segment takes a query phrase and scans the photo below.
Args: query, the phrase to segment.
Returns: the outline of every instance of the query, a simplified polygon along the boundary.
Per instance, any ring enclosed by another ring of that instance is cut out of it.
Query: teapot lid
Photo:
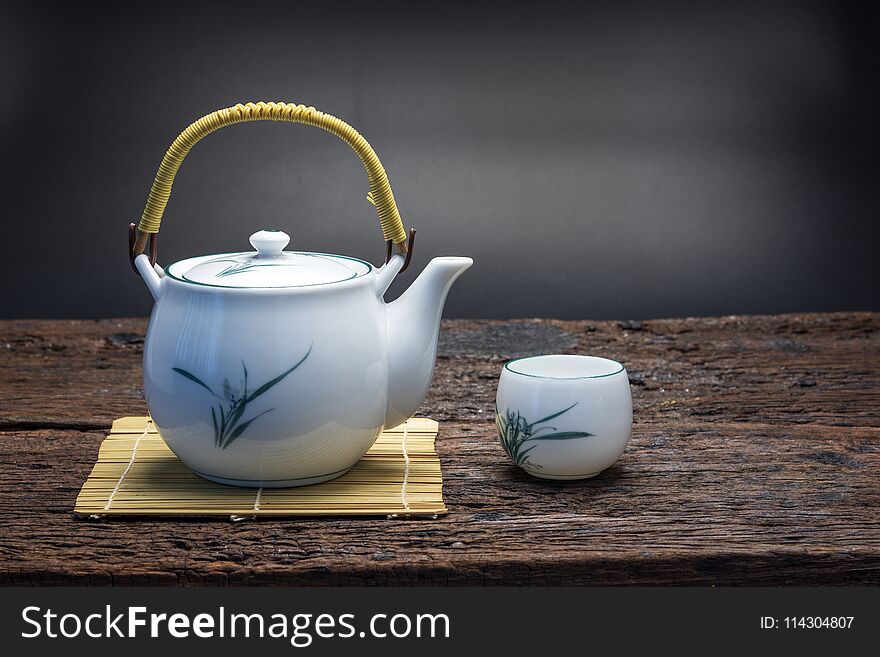
[[[290,241],[290,236],[278,229],[260,230],[250,236],[250,242],[256,251],[199,257],[176,262],[165,269],[166,273],[172,277],[186,282],[223,288],[274,288],[303,287],[341,282],[368,274],[373,268],[369,263],[350,257],[319,253],[283,251]]]

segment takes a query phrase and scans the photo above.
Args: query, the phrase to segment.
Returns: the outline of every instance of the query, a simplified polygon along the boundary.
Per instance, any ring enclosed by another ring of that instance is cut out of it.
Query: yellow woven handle
[[[145,250],[148,235],[158,233],[162,217],[170,195],[175,176],[184,159],[195,144],[208,134],[228,125],[244,122],[266,120],[300,123],[318,127],[342,139],[355,151],[362,161],[368,176],[370,191],[368,198],[376,207],[385,239],[394,242],[402,253],[407,251],[407,236],[394,199],[387,175],[378,157],[366,139],[347,123],[338,118],[311,107],[287,103],[259,102],[238,105],[212,112],[189,125],[174,141],[164,156],[150,191],[146,205],[139,223],[134,252],[141,253]]]

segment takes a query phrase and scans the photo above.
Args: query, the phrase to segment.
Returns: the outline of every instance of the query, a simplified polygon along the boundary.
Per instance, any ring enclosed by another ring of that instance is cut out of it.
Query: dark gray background
[[[0,133],[2,140],[2,317],[91,317],[147,314],[151,300],[126,260],[126,224],[137,220],[164,149],[190,120],[238,101],[274,99],[307,103],[347,119],[369,139],[387,167],[405,222],[420,229],[414,271],[434,255],[471,254],[477,264],[453,289],[446,316],[483,317],[645,318],[663,316],[880,308],[875,261],[878,238],[878,21],[868,11],[846,3],[529,3],[233,3],[38,3],[4,4],[0,21]],[[327,251],[380,260],[383,245],[360,162],[341,141],[313,128],[283,124],[248,124],[228,128],[199,144],[182,167],[163,225],[160,262],[211,252],[248,249],[247,235],[265,225],[287,228],[297,249]]]

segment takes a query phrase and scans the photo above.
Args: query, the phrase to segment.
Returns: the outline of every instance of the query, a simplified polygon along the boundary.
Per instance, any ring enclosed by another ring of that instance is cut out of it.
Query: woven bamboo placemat
[[[442,496],[442,477],[440,463],[434,448],[439,423],[427,418],[412,418],[404,424],[382,433],[364,457],[348,472],[335,480],[297,488],[242,488],[213,483],[195,475],[167,447],[148,417],[125,417],[115,420],[110,433],[101,445],[97,462],[78,495],[73,512],[82,518],[99,518],[106,516],[229,516],[235,519],[257,516],[360,516],[368,515],[433,516],[447,512]]]

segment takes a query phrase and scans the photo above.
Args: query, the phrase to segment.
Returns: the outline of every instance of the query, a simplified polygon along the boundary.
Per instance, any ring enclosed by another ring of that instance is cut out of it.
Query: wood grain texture
[[[70,511],[114,417],[146,413],[139,366],[146,320],[0,321],[0,584],[314,584],[318,585],[649,584],[880,584],[880,314],[842,313],[619,322],[445,321],[434,385],[419,413],[442,421],[437,447],[443,466],[449,515],[435,520],[341,519],[262,520],[251,522],[159,520],[89,522],[75,520]],[[594,480],[556,484],[529,478],[508,462],[494,434],[492,412],[497,375],[506,356],[560,350],[607,356],[625,362],[633,385],[635,420],[633,437],[620,462]]]

